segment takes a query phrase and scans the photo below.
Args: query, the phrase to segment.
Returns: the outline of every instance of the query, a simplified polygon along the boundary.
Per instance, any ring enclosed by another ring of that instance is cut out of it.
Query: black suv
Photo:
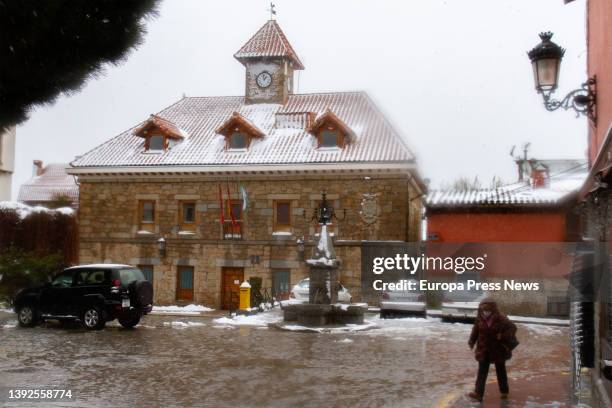
[[[66,320],[78,320],[86,330],[102,330],[107,322],[117,318],[123,327],[132,328],[138,324],[142,316],[152,311],[153,287],[144,277],[139,269],[128,265],[96,264],[71,267],[56,275],[52,281],[42,286],[22,290],[15,298],[14,305],[20,326],[31,327],[47,319]]]

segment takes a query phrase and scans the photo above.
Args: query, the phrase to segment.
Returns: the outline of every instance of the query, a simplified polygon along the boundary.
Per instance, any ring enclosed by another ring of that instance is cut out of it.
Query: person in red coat
[[[515,341],[516,326],[504,315],[499,312],[497,305],[492,299],[487,298],[480,302],[475,322],[468,343],[471,350],[475,347],[475,359],[479,362],[477,378],[474,391],[467,395],[474,400],[481,401],[483,397],[490,364],[495,364],[497,379],[501,398],[506,399],[509,392],[508,380],[505,362],[512,357],[512,348]]]

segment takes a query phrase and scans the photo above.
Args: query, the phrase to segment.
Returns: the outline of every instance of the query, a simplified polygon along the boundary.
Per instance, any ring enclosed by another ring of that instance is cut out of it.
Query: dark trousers
[[[488,375],[489,367],[491,363],[488,359],[479,363],[477,378],[475,388],[475,392],[482,396],[484,395],[486,380]],[[496,374],[499,387],[500,393],[508,393],[509,389],[506,369],[505,365],[505,361],[499,363],[495,363]]]

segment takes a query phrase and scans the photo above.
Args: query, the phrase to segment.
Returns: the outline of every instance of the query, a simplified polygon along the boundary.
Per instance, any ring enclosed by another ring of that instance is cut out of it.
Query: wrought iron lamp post
[[[560,100],[556,100],[551,97],[558,85],[558,81],[560,69],[560,64],[565,52],[563,48],[551,41],[553,33],[549,32],[544,32],[540,34],[541,42],[535,47],[527,53],[533,67],[535,86],[538,93],[542,94],[545,108],[549,111],[554,111],[560,108],[566,110],[573,109],[577,115],[584,114],[594,123],[596,123],[596,90],[595,92],[596,81],[595,77],[590,78],[583,84],[581,88],[573,90]]]
[[[333,206],[327,199],[327,195],[325,191],[323,191],[321,201],[318,207],[315,211],[312,219],[317,221],[321,225],[327,225],[332,224],[333,219],[341,221],[346,218],[346,209],[343,210],[343,218],[339,219],[336,214],[335,210]]]
[[[303,261],[304,260],[305,244],[304,237],[302,236],[296,240],[297,249],[298,253],[298,259],[299,261]]]
[[[164,238],[162,237],[160,237],[157,242],[158,246],[158,252],[160,257],[163,258],[166,256],[166,242]]]

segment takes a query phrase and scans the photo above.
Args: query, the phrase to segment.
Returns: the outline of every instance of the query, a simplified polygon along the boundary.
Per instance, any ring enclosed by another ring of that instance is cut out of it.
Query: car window
[[[105,270],[97,270],[85,269],[79,271],[76,273],[75,282],[76,285],[94,285],[103,283],[105,280]]]
[[[55,277],[53,281],[52,282],[52,286],[57,287],[68,287],[72,285],[72,272],[62,272],[62,273]]]
[[[87,276],[85,282],[87,284],[99,284],[104,283],[105,279],[105,271],[101,270],[97,270],[95,271],[91,271]]]
[[[120,278],[122,285],[128,285],[134,281],[144,281],[145,279],[143,273],[139,269],[133,268],[127,269],[121,269],[119,272]]]
[[[303,279],[298,283],[298,287],[303,288],[308,288],[309,286],[309,280],[307,279]]]

